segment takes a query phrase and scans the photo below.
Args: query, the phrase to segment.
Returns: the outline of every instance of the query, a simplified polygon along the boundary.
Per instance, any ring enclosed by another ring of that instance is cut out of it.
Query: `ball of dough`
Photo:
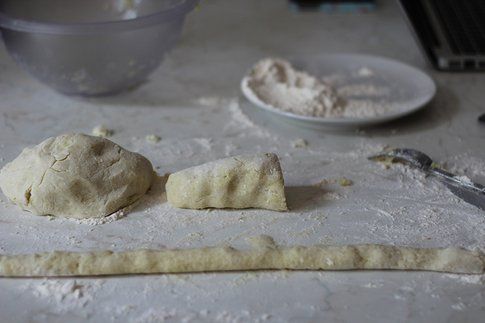
[[[33,148],[25,148],[17,158],[5,166],[0,172],[0,187],[5,195],[12,201],[23,209],[38,215],[50,215],[74,218],[93,218],[105,216],[133,203],[146,193],[152,182],[154,172],[151,163],[143,156],[126,150],[107,139],[80,134],[67,134],[53,138],[49,138]]]

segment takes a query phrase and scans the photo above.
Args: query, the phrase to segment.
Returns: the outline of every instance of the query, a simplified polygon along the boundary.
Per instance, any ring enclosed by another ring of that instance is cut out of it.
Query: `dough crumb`
[[[157,143],[161,141],[161,137],[157,135],[153,134],[150,134],[145,137],[145,140],[150,143]]]
[[[353,185],[353,181],[344,177],[339,179],[339,185],[344,187]]]
[[[291,142],[292,147],[295,148],[304,148],[308,146],[308,142],[304,139],[300,138]]]
[[[108,128],[104,125],[98,125],[92,129],[92,135],[103,138],[111,137],[114,133],[114,130]]]

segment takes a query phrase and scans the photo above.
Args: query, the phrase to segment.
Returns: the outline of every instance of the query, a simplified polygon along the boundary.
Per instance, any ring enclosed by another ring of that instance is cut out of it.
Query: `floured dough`
[[[254,244],[254,248],[249,250],[239,250],[229,247],[211,247],[191,249],[139,250],[119,252],[103,251],[82,253],[70,252],[56,252],[26,255],[0,255],[0,276],[22,277],[37,276],[71,276],[172,273],[263,270],[354,270],[358,269],[375,270],[389,269],[398,270],[417,270],[475,274],[484,274],[485,256],[482,252],[453,248],[444,248],[420,249],[380,245],[310,246],[279,247],[268,237],[258,239]]]
[[[266,154],[244,155],[232,157],[215,161],[180,171],[169,176],[166,186],[167,199],[170,204],[176,207],[193,209],[214,208],[261,208],[281,211],[287,209],[284,188],[284,181],[278,158],[275,154],[267,153]]]
[[[23,209],[38,215],[50,215],[77,218],[103,217],[131,204],[140,198],[150,187],[153,177],[153,171],[151,163],[141,155],[128,151],[106,139],[80,134],[67,134],[53,138],[49,138],[33,148],[27,148],[14,160],[6,165],[0,172],[0,187],[8,198]]]

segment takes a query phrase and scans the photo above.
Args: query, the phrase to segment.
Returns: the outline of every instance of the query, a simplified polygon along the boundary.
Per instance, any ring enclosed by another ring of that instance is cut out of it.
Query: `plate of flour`
[[[415,112],[425,107],[432,99],[436,92],[436,85],[430,76],[418,69],[406,64],[394,60],[381,57],[355,54],[329,54],[291,60],[289,61],[278,58],[266,58],[257,62],[243,79],[241,83],[242,92],[251,103],[277,116],[306,127],[359,127],[375,125],[397,119]]]

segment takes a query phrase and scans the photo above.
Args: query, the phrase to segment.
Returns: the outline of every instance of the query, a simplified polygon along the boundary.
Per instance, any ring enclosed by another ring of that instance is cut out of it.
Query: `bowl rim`
[[[61,23],[45,22],[13,18],[0,11],[0,28],[4,29],[8,29],[16,31],[52,34],[78,34],[101,33],[108,33],[138,29],[158,24],[162,21],[168,21],[186,14],[196,7],[200,0],[184,0],[167,9],[151,14],[131,19],[123,20],[101,22],[85,23]]]

